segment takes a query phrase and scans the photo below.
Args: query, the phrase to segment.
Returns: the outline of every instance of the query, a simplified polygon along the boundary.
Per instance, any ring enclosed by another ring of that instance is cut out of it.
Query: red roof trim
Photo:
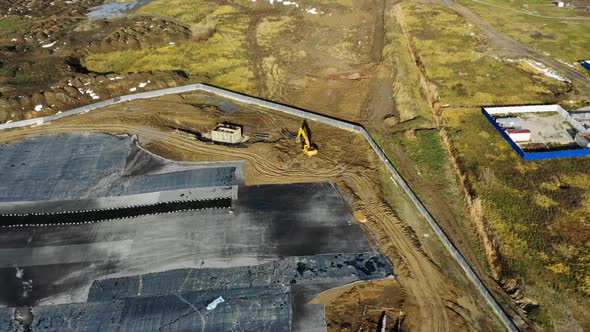
[[[531,133],[530,130],[526,129],[507,129],[506,132],[510,134],[525,133]]]

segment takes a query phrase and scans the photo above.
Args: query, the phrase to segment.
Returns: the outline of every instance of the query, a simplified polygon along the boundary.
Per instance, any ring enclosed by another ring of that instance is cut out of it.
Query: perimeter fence
[[[118,97],[107,100],[50,116],[8,123],[0,125],[0,129],[11,128],[42,124],[46,122],[77,114],[82,114],[97,109],[120,103],[138,99],[152,98],[170,94],[175,94],[196,91],[202,91],[218,95],[246,104],[256,105],[260,107],[271,109],[310,120],[324,123],[361,134],[381,160],[393,178],[400,186],[433,230],[443,245],[457,262],[464,272],[509,331],[519,331],[466,260],[451,241],[397,170],[381,148],[361,125],[341,120],[331,117],[293,107],[253,97],[227,90],[205,84],[192,84],[189,85],[146,92]]]

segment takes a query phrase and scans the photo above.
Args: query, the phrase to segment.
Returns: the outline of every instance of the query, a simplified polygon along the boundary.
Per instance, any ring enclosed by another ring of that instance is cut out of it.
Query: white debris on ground
[[[492,57],[499,61],[503,60],[507,62],[513,63],[520,62],[524,62],[534,69],[540,72],[546,76],[550,78],[564,82],[570,82],[570,80],[560,75],[556,72],[548,67],[544,64],[540,62],[529,59],[515,59],[507,58],[503,59],[496,57]]]
[[[215,309],[218,305],[226,301],[223,299],[224,298],[220,296],[208,305],[206,306],[207,310],[211,310]]]
[[[87,91],[86,89],[86,94],[89,94],[91,98],[95,100],[99,99],[101,98],[92,91],[93,90],[88,89]]]
[[[559,62],[565,65],[566,65],[571,68],[575,68],[575,64],[568,63],[565,61],[559,59],[555,59]]]
[[[423,236],[424,238],[428,238],[430,235],[428,233],[424,233]]]
[[[136,90],[139,88],[144,88],[149,84],[152,82],[149,80],[145,82],[140,82],[138,86],[139,87],[133,87],[128,90],[132,92],[138,91]]]
[[[566,78],[558,74],[554,71],[551,69],[547,67],[542,63],[532,60],[527,60],[524,60],[528,65],[541,72],[546,76],[563,82],[568,82],[570,81]]]
[[[38,112],[42,110],[43,109],[43,105],[36,105],[34,108],[35,111]]]
[[[108,79],[112,81],[119,80],[120,80],[124,78],[123,76],[115,76],[117,77],[112,77]]]
[[[40,47],[45,48],[49,48],[56,44],[56,41],[53,42],[48,44],[45,44]]]
[[[280,3],[286,6],[293,6],[297,8],[302,8],[302,9],[303,11],[313,15],[322,14],[324,14],[324,12],[320,12],[315,8],[309,8],[311,7],[304,8],[298,3],[293,1],[275,0],[266,0],[267,1],[272,5],[276,4],[275,3],[275,1],[278,5]],[[252,0],[250,1],[254,3],[258,1],[256,0]],[[266,1],[264,0],[262,0],[262,1]]]

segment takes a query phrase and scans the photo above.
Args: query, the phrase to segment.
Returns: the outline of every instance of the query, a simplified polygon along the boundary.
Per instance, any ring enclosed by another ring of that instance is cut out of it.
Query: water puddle
[[[127,12],[137,8],[148,3],[153,0],[140,0],[128,2],[116,2],[112,0],[104,4],[90,8],[88,13],[86,15],[89,19],[94,20],[99,19],[121,17],[129,14]]]

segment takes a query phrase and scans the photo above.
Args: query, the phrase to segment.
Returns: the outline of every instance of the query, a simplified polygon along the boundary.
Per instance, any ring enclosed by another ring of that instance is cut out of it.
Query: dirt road
[[[563,73],[579,88],[583,88],[586,92],[590,92],[590,80],[580,73],[566,65],[542,53],[507,36],[496,29],[489,24],[485,22],[475,13],[468,8],[455,1],[426,0],[425,2],[443,5],[454,11],[467,19],[478,27],[486,36],[490,44],[488,49],[496,55],[528,57],[535,60],[543,63],[550,67],[554,68]]]

